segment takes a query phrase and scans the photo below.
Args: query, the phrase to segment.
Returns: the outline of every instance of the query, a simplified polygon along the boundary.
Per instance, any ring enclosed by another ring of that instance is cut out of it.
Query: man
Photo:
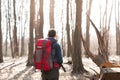
[[[48,39],[51,40],[52,44],[52,48],[56,51],[55,52],[54,56],[52,56],[53,58],[53,64],[54,62],[53,66],[54,66],[52,70],[45,72],[46,71],[42,71],[42,80],[59,80],[59,69],[63,62],[61,49],[59,44],[57,43],[56,36],[56,31],[52,29],[53,30],[49,30],[48,35]],[[53,55],[52,52],[51,54]]]

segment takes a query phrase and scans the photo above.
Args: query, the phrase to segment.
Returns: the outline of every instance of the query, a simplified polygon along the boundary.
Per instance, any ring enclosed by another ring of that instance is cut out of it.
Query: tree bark
[[[37,42],[37,39],[43,38],[43,29],[44,19],[43,15],[44,17],[43,12],[43,0],[39,0],[39,6],[40,4],[39,11],[39,12],[37,16],[37,21],[36,25],[37,25],[35,28],[35,38]],[[40,17],[40,18],[39,19],[39,17]]]
[[[108,5],[108,0],[106,0],[106,5],[103,17],[103,21],[102,26],[103,24],[102,28],[103,26],[103,31],[102,36],[103,36],[106,49],[106,55],[105,53],[107,59],[109,55],[108,46],[109,48],[108,42],[109,44],[109,32],[110,26],[107,25],[108,17],[107,18]],[[102,31],[101,30],[101,32],[102,32]]]
[[[5,56],[7,56],[8,46],[8,31],[9,33],[8,26],[8,21],[7,17],[8,19],[8,14],[6,14],[7,18],[6,16],[6,26],[7,24],[6,30],[6,34],[5,47]]]
[[[35,16],[34,18],[35,14],[35,1],[33,0],[31,0],[30,5],[30,25],[29,38],[29,44],[28,42],[29,50],[28,57],[27,66],[32,66],[34,64],[33,61],[33,44],[34,46],[33,34],[34,20]]]
[[[65,55],[65,49],[66,51],[65,44],[65,38],[64,33],[63,29],[64,30],[62,25],[62,37],[61,41],[63,54],[63,58]],[[61,16],[61,18],[62,18],[62,17]],[[61,19],[61,21],[62,21],[62,20]],[[62,22],[62,24],[63,24],[63,23]]]
[[[81,29],[81,25],[82,13],[82,0],[76,0],[76,22],[74,34],[73,47],[74,45],[74,53],[72,55],[73,65],[73,69],[72,73],[81,73],[86,72],[86,71],[83,66],[82,61],[82,52],[81,47],[82,49],[81,42],[81,36],[80,38],[81,31],[80,33]]]
[[[37,22],[39,22],[38,25],[37,35],[37,39],[42,38],[43,38],[43,29],[44,19],[43,15],[44,17],[43,12],[43,0],[39,0],[40,4],[39,2],[40,6],[39,10],[40,20]]]
[[[87,54],[97,66],[100,67],[100,69],[101,69],[107,65],[103,65],[107,63],[107,64],[113,64],[109,62],[108,58],[106,58],[106,55],[103,55],[106,54],[106,46],[105,47],[104,38],[101,36],[100,32],[98,30],[95,25],[89,17],[88,18],[90,21],[95,30],[97,35],[97,38],[98,38],[98,44],[99,44],[99,51],[98,51],[98,55],[95,55],[89,50],[88,46],[87,46],[86,41],[83,39],[82,35],[81,36],[82,38],[83,45],[87,53]],[[83,34],[81,33],[81,34]]]
[[[119,44],[120,44],[120,1],[118,0],[118,21],[119,33]],[[119,52],[118,50],[119,53],[118,53],[120,56],[120,45],[119,45],[119,50],[118,48]]]
[[[50,23],[50,28],[54,28],[54,0],[50,0],[50,15],[49,19]]]
[[[18,56],[19,56],[18,45],[17,36],[17,32],[16,19],[16,5],[15,7],[16,2],[15,1],[17,0],[13,0],[13,4],[14,14],[13,12],[14,16],[14,26],[13,33],[14,45],[14,51],[15,57]]]
[[[113,3],[115,2],[113,2],[110,10],[110,14],[108,18],[108,24],[106,23],[107,24],[106,29],[105,40],[104,38],[105,41],[106,47],[107,51],[106,49],[107,53],[107,57],[108,56],[110,55],[109,48],[109,43],[110,33],[109,35],[110,28],[111,18],[113,7]],[[106,16],[107,16],[107,15],[106,14]]]
[[[120,2],[116,0],[115,0],[115,25],[116,25],[116,53],[117,55],[120,55],[120,45],[119,44],[120,44],[120,27],[119,27],[120,23],[119,23],[119,4],[120,4]],[[119,3],[117,4],[117,3]],[[117,8],[118,7],[118,9]],[[117,12],[118,11],[118,13]],[[118,15],[117,15],[118,14]]]
[[[2,20],[1,17],[2,19],[1,14],[1,0],[0,1],[0,63],[4,62],[3,61],[3,57],[2,44],[2,33],[1,20]]]
[[[70,56],[72,53],[72,47],[70,37],[70,31],[69,18],[69,0],[67,0],[67,12],[66,10],[67,14],[66,21],[67,19],[66,25],[67,37],[67,57],[71,57]]]
[[[101,36],[101,35],[97,28],[90,18],[89,19],[92,25],[96,32],[98,40],[99,47],[98,50],[99,50],[98,53],[101,57],[102,56],[105,62],[109,61],[108,58],[107,54],[107,50],[106,45],[104,40],[104,36]]]
[[[20,56],[23,56],[25,53],[25,46],[24,48],[25,44],[25,41],[24,43],[25,37],[25,25],[24,27],[21,39],[21,52]]]
[[[13,43],[11,33],[11,21],[10,23],[11,18],[10,9],[11,11],[10,4],[10,0],[8,0],[8,22],[9,34],[10,42],[11,54],[13,59],[15,57],[13,49]]]
[[[86,17],[86,42],[87,40],[86,44],[88,45],[88,48],[90,48],[90,33],[89,35],[90,27],[90,23],[88,17]],[[89,15],[90,17],[91,12],[92,0],[89,0],[89,7],[87,9],[87,15]],[[85,51],[85,56],[88,57],[86,52]]]

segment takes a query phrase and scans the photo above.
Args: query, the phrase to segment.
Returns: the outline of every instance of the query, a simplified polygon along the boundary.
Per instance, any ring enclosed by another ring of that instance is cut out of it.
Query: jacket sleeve
[[[56,44],[55,48],[56,46],[56,52],[57,62],[61,65],[63,62],[63,60],[61,48],[59,44]]]

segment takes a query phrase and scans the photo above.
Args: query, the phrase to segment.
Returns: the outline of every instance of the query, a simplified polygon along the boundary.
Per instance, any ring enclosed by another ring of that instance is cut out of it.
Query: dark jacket
[[[53,45],[52,46],[55,50],[55,56],[57,60],[57,62],[61,65],[63,62],[62,53],[60,45],[56,42],[58,41],[52,37],[47,38],[50,40],[51,40]]]

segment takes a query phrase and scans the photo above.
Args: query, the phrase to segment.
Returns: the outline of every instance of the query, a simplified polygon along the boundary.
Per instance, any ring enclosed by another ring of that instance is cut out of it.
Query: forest
[[[39,71],[35,72],[34,67],[33,55],[34,55],[36,41],[41,38],[47,38],[47,35],[50,28],[55,29],[57,33],[57,39],[62,49],[63,57],[63,65],[67,71],[65,72],[60,68],[60,80],[116,80],[120,80],[120,0],[0,0],[0,80],[41,80],[41,72]]]

